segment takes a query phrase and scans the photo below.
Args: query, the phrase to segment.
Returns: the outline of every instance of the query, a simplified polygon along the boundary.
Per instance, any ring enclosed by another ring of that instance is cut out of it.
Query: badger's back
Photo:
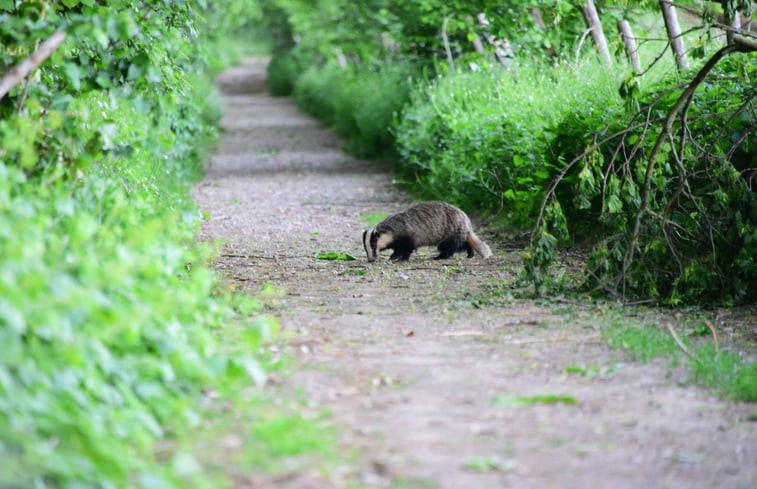
[[[402,212],[389,217],[376,227],[377,232],[390,231],[396,236],[406,236],[412,239],[416,246],[433,246],[452,237],[458,237],[461,241],[465,241],[472,230],[470,222],[466,214],[459,209],[445,202],[431,201],[415,205]]]

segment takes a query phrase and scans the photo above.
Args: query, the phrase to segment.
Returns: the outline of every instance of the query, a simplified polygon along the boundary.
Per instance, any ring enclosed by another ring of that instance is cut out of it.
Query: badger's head
[[[378,257],[379,252],[392,245],[393,239],[393,233],[389,231],[379,231],[375,228],[364,230],[363,237],[363,243],[366,253],[368,261],[371,262],[375,261]]]
[[[378,243],[378,233],[375,228],[364,230],[363,235],[363,243],[366,253],[368,261],[372,262],[376,260],[378,256],[377,241]]]

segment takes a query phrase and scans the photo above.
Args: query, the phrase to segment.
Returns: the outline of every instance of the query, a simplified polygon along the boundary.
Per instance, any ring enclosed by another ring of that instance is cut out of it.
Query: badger
[[[375,261],[380,251],[388,248],[393,250],[390,261],[406,261],[419,246],[436,246],[440,254],[433,259],[448,259],[458,252],[466,251],[468,258],[474,257],[474,250],[485,259],[492,255],[488,245],[477,237],[472,228],[470,220],[464,212],[456,207],[445,202],[432,201],[417,204],[402,212],[390,216],[376,226],[363,232],[363,243],[369,263]]]

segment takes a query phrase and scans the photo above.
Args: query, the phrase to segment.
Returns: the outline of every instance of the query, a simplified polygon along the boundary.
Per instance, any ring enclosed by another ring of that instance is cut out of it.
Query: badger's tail
[[[475,251],[485,259],[490,257],[492,255],[492,251],[486,243],[480,239],[471,231],[468,237],[467,242]]]

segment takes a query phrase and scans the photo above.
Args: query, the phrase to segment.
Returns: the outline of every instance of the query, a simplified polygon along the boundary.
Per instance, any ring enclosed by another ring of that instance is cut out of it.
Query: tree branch
[[[673,125],[677,116],[710,72],[722,58],[738,50],[736,44],[727,45],[716,52],[699,71],[691,82],[678,99],[666,117],[663,128],[649,156],[642,195],[642,202],[636,216],[630,242],[624,260],[621,275],[617,278],[625,283],[626,275],[632,261],[638,241],[642,217],[647,211],[649,204],[651,189],[651,185],[656,164],[656,160],[673,129]]]
[[[14,86],[22,81],[49,57],[62,44],[66,37],[64,32],[58,31],[49,38],[29,57],[11,69],[0,81],[0,99],[2,99]]]

